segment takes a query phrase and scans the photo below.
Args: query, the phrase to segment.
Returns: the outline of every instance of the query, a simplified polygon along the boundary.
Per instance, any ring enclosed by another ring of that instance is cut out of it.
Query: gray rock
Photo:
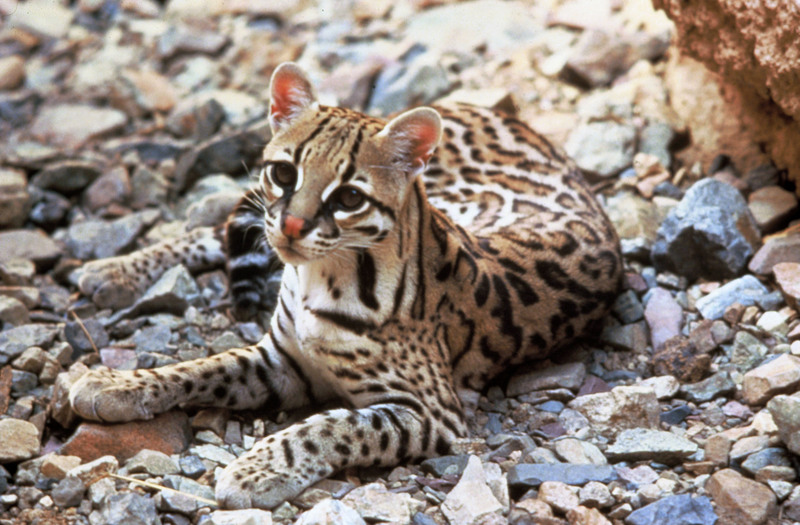
[[[730,348],[729,356],[731,364],[735,365],[740,372],[745,373],[756,367],[764,358],[769,348],[758,339],[748,332],[740,331],[736,333],[733,344]]]
[[[167,202],[170,187],[170,183],[163,173],[149,169],[145,166],[138,166],[131,177],[131,195],[130,202],[133,208],[141,208],[152,205],[163,205]]]
[[[83,499],[86,488],[82,480],[76,477],[66,477],[59,482],[53,489],[51,495],[54,502],[60,507],[75,507],[79,505]]]
[[[113,203],[123,204],[129,199],[132,190],[130,178],[126,169],[122,166],[118,166],[105,173],[95,180],[86,190],[84,194],[84,201],[91,210],[95,211],[106,206]]]
[[[767,403],[767,407],[778,429],[778,434],[781,439],[789,450],[795,454],[800,455],[800,398],[796,395],[791,396],[783,395],[778,395],[773,398]]]
[[[591,423],[593,430],[606,437],[613,437],[624,429],[641,427],[650,428],[657,428],[659,420],[658,415],[660,411],[656,395],[651,388],[636,386],[617,386],[610,391],[580,396],[569,403],[569,407],[582,413]]]
[[[634,511],[625,520],[625,525],[714,525],[718,519],[711,504],[711,500],[706,496],[693,497],[688,494],[669,496]]]
[[[551,464],[529,464],[525,463],[511,467],[508,472],[508,480],[509,486],[519,488],[534,488],[546,481],[557,481],[572,485],[582,486],[591,481],[595,481],[608,484],[618,478],[615,469],[609,465],[583,465],[559,463]]]
[[[600,177],[609,177],[615,175],[632,164],[636,137],[636,129],[632,126],[609,121],[584,124],[576,128],[570,135],[564,147],[567,152],[575,161],[581,169]]]
[[[680,391],[683,396],[688,400],[697,403],[701,403],[709,401],[717,397],[733,393],[736,389],[736,384],[731,377],[729,373],[725,371],[721,371],[700,382],[682,385]]]
[[[16,370],[12,370],[12,378],[11,391],[16,397],[24,394],[30,391],[36,387],[38,383],[38,378],[36,374],[30,372],[14,369]]]
[[[55,192],[42,190],[33,186],[28,186],[31,193],[32,208],[29,213],[29,218],[31,222],[45,229],[52,229],[63,224],[72,208],[72,203],[65,197]]]
[[[421,464],[421,469],[425,472],[430,473],[440,478],[447,474],[456,475],[460,475],[466,467],[469,458],[468,454],[454,456],[441,456],[424,460]]]
[[[140,212],[130,214],[114,221],[108,222],[100,220],[89,220],[71,225],[67,231],[65,242],[69,250],[75,257],[83,260],[105,258],[113,256],[132,246],[135,240],[145,228],[151,226],[160,216],[160,212],[156,210],[144,210]]]
[[[139,473],[143,472],[155,476],[162,476],[170,474],[177,474],[180,470],[177,464],[167,454],[158,451],[145,449],[141,451],[129,459],[125,464],[125,470],[129,473]]]
[[[232,454],[223,448],[215,445],[206,444],[192,447],[191,451],[200,458],[217,463],[221,465],[226,466],[236,459],[236,456]]]
[[[165,487],[174,489],[178,491],[188,493],[203,498],[213,500],[215,499],[214,490],[207,485],[202,484],[192,479],[177,475],[166,475],[164,478],[163,483]]]
[[[630,324],[641,320],[644,315],[644,309],[636,293],[632,290],[627,290],[618,296],[612,307],[613,311],[617,317],[624,324]]]
[[[63,251],[60,246],[42,232],[29,230],[9,230],[0,232],[0,262],[6,262],[18,259],[25,259],[33,261],[39,268],[50,266],[62,256]]]
[[[370,109],[386,115],[401,111],[410,106],[421,103],[428,103],[440,97],[452,89],[453,85],[444,68],[440,63],[438,55],[433,53],[423,53],[406,64],[398,63],[386,67],[377,78],[369,104]]]
[[[186,476],[193,479],[197,479],[198,478],[207,471],[205,465],[199,457],[195,455],[190,455],[186,456],[182,456],[179,460],[180,471]]]
[[[600,336],[601,341],[621,350],[636,351],[643,351],[648,345],[648,330],[645,321],[640,321],[632,324],[616,326],[606,326]]]
[[[48,165],[34,176],[31,181],[32,184],[42,189],[55,191],[62,194],[69,195],[81,191],[99,177],[101,172],[101,167],[93,162],[78,160],[67,160]]]
[[[671,164],[671,157],[669,147],[674,137],[674,133],[670,125],[664,122],[651,122],[642,129],[639,140],[639,151],[656,156],[664,167],[669,168]],[[678,196],[679,199],[682,195],[680,193],[665,196]],[[662,194],[656,187],[656,194]]]
[[[199,289],[194,279],[184,265],[177,265],[166,271],[145,293],[132,307],[117,312],[110,320],[114,321],[125,318],[131,318],[148,313],[165,312],[181,315],[190,304],[198,304],[201,300]]]
[[[615,498],[611,495],[610,491],[607,486],[602,483],[594,481],[590,481],[583,487],[579,490],[579,501],[581,505],[589,507],[600,508],[605,508],[610,507],[616,502]]]
[[[103,348],[109,344],[109,337],[102,323],[98,320],[94,318],[89,318],[81,321],[81,323],[74,321],[66,322],[64,331],[67,341],[73,349],[73,358],[75,359],[85,353],[93,350],[92,341],[97,349]],[[84,329],[90,334],[88,338]]]
[[[606,449],[605,455],[612,461],[634,461],[645,460],[654,461],[665,464],[674,464],[686,459],[698,450],[698,445],[687,439],[669,432],[640,428],[626,430],[619,434],[615,443]]]
[[[269,124],[265,121],[255,124],[246,130],[212,138],[200,144],[181,156],[175,169],[174,178],[177,191],[182,191],[190,187],[199,179],[208,174],[226,173],[232,176],[245,172],[245,166],[254,166],[259,164],[263,147],[271,138]]]
[[[161,58],[168,59],[180,53],[187,53],[191,54],[200,53],[213,55],[219,52],[228,43],[229,39],[227,35],[214,31],[203,31],[184,26],[171,26],[168,30],[161,35],[157,44],[157,52]]]
[[[58,328],[52,325],[38,324],[27,324],[0,332],[0,365],[4,364],[23,353],[30,346],[47,347],[54,341],[59,332]]]
[[[704,179],[692,186],[678,205],[671,210],[659,229],[652,253],[653,262],[659,271],[671,271],[692,280],[702,277],[715,279],[735,277],[743,272],[749,259],[760,241],[759,231],[742,195],[733,187],[714,179]]]
[[[170,352],[168,347],[172,334],[170,327],[162,324],[151,326],[146,326],[138,330],[133,337],[133,341],[136,346],[136,353],[150,352],[170,354],[174,352]]]
[[[562,365],[552,366],[529,373],[513,376],[509,381],[506,393],[506,397],[513,397],[533,391],[560,388],[575,390],[579,389],[586,376],[586,369],[584,363],[569,363]]]
[[[150,525],[157,522],[158,518],[155,503],[152,498],[133,492],[129,493],[117,494],[109,495],[104,501],[101,510],[103,522],[108,525]]]
[[[7,323],[14,326],[19,326],[29,323],[30,319],[29,313],[27,307],[19,300],[12,297],[0,295],[0,322]]]
[[[777,466],[792,467],[792,463],[791,459],[787,454],[784,448],[770,447],[749,455],[741,464],[741,468],[754,476],[763,468],[769,466]]]
[[[190,105],[179,104],[166,121],[166,126],[169,131],[179,137],[185,137],[195,141],[203,141],[208,139],[217,132],[224,120],[225,114],[221,105],[212,98],[205,101],[194,102]]]
[[[155,498],[156,505],[159,510],[163,512],[175,512],[186,515],[192,515],[196,510],[199,504],[198,500],[188,495],[181,493],[163,490]]]
[[[734,303],[738,303],[744,306],[750,306],[756,304],[758,300],[769,294],[769,290],[755,277],[751,275],[745,275],[726,284],[697,300],[696,307],[705,319],[713,320],[722,318],[726,309]]]

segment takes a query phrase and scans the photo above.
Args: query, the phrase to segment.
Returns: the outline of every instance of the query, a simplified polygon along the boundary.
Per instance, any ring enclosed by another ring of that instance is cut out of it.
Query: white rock
[[[338,500],[328,498],[321,501],[309,510],[300,515],[299,519],[294,523],[297,525],[366,525],[366,523],[357,511]]]
[[[466,525],[480,522],[482,516],[503,510],[503,505],[498,500],[487,483],[487,477],[479,458],[475,456],[470,456],[468,463],[458,483],[447,496],[441,507],[442,511],[452,525]]]
[[[667,375],[668,376],[662,376],[652,377],[641,381],[640,385],[643,386],[652,388],[659,400],[670,399],[676,395],[680,387],[680,383],[675,377]]]
[[[257,509],[243,509],[241,510],[217,510],[211,513],[207,522],[210,525],[272,525],[272,516],[271,512]]]
[[[405,523],[410,522],[412,515],[424,509],[424,503],[411,497],[408,493],[390,493],[382,483],[373,483],[353,489],[341,501],[356,510],[364,520],[395,523]]]

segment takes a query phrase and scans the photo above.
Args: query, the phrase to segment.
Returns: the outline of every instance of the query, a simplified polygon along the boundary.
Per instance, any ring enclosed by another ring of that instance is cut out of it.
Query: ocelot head
[[[271,82],[271,99],[269,121],[274,135],[264,151],[259,183],[264,200],[267,239],[284,262],[295,266],[328,257],[334,260],[347,251],[359,251],[383,241],[398,224],[413,181],[423,171],[441,137],[441,118],[434,109],[419,108],[402,113],[388,123],[350,110],[319,105],[311,84],[302,70],[293,63],[284,63],[275,70]]]

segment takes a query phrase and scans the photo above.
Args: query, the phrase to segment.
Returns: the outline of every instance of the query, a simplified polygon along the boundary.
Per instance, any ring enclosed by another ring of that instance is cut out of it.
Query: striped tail
[[[230,215],[226,227],[226,245],[228,257],[228,271],[234,316],[239,320],[248,320],[255,318],[260,311],[271,313],[275,306],[282,273],[282,263],[267,242],[264,233],[264,218],[261,197],[256,190],[249,190]]]

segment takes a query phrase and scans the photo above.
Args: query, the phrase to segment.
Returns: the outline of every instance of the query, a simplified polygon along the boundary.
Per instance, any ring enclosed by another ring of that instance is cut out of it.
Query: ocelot
[[[386,122],[348,109],[320,105],[304,72],[289,62],[278,67],[271,80],[269,119],[274,136],[265,148],[259,180],[227,222],[227,232],[203,227],[178,240],[158,244],[133,254],[87,263],[80,286],[84,293],[97,296],[105,286],[127,286],[137,292],[178,261],[194,270],[228,260],[233,298],[240,311],[251,311],[263,300],[265,277],[283,263],[281,286],[269,330],[258,344],[190,362],[136,371],[93,370],[82,377],[70,390],[71,405],[84,418],[106,421],[144,420],[181,404],[289,411],[338,399],[340,408],[326,410],[267,437],[227,467],[216,484],[216,497],[225,508],[273,507],[340,469],[354,466],[393,465],[448,452],[451,441],[467,434],[462,398],[513,365],[548,355],[602,317],[618,291],[622,269],[617,235],[574,164],[549,142],[516,119],[488,109],[464,105],[413,108]]]

